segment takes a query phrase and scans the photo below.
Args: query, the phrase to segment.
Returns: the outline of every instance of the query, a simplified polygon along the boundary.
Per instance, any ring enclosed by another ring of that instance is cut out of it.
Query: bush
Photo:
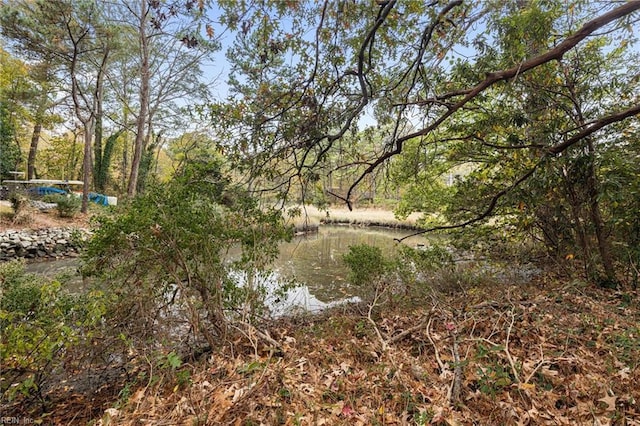
[[[47,202],[56,203],[57,207],[58,215],[63,218],[72,218],[81,210],[82,198],[72,195],[64,196],[66,195],[55,194],[57,195],[47,195],[43,200]]]
[[[350,269],[348,278],[351,283],[355,285],[360,286],[373,283],[381,279],[386,270],[387,262],[382,253],[382,250],[378,247],[372,246],[365,244],[362,244],[349,247],[349,252],[343,255],[343,260]]]
[[[352,284],[363,287],[365,291],[374,297],[382,292],[387,292],[388,301],[393,303],[403,299],[406,304],[418,300],[423,300],[426,295],[434,290],[433,284],[435,275],[447,274],[452,268],[454,263],[452,255],[443,246],[435,245],[421,249],[415,249],[402,245],[394,256],[386,257],[378,247],[363,244],[349,247],[349,252],[342,256],[350,271],[348,278]]]
[[[86,295],[70,295],[63,291],[60,282],[24,272],[24,263],[20,261],[0,263],[0,327],[2,331],[0,339],[0,362],[2,366],[0,385],[1,398],[11,401],[19,397],[40,396],[44,384],[64,363],[64,355],[72,348],[85,339],[90,339],[93,332],[99,324],[106,307],[101,293],[90,293]]]
[[[140,339],[147,338],[157,342],[171,335],[167,341],[178,341],[174,335],[179,332],[192,333],[199,337],[204,337],[211,347],[219,345],[228,331],[228,322],[239,317],[250,321],[264,306],[265,287],[255,278],[277,254],[279,242],[292,236],[291,230],[285,227],[280,211],[260,209],[256,200],[240,187],[234,185],[223,175],[220,162],[189,164],[176,178],[165,184],[156,184],[131,202],[118,216],[100,219],[101,225],[89,244],[85,260],[87,273],[95,274],[114,289],[120,300],[117,310],[111,313],[123,325],[121,332]],[[178,330],[171,324],[185,324],[189,326]],[[232,263],[228,261],[231,256],[236,260]]]

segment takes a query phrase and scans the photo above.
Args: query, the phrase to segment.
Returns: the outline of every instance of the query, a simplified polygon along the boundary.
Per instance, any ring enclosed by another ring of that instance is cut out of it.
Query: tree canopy
[[[349,204],[352,191],[363,178],[402,152],[407,142],[416,139],[426,141],[456,118],[476,109],[476,103],[498,92],[506,92],[521,82],[562,61],[565,55],[597,39],[613,48],[627,50],[634,40],[633,25],[639,5],[636,1],[619,5],[608,2],[572,2],[568,8],[558,2],[483,2],[479,4],[458,1],[429,3],[385,1],[379,2],[262,3],[244,8],[234,2],[220,2],[227,9],[226,22],[240,28],[229,58],[234,65],[230,81],[233,103],[226,103],[223,122],[239,151],[251,159],[253,166],[285,162],[288,166],[279,168],[283,185],[290,183],[291,176],[300,177],[323,161],[339,139],[357,127],[360,121],[371,117],[379,127],[385,127],[384,145],[374,152],[363,153],[366,167],[344,197]],[[620,83],[626,80],[630,90],[624,103],[601,103],[601,109],[583,125],[557,129],[556,139],[529,149],[538,149],[544,157],[555,156],[604,127],[638,114],[637,79],[631,70],[610,75]],[[267,169],[267,176],[274,179],[272,167],[252,167],[254,171]]]
[[[235,2],[221,2],[228,25],[239,29],[229,58],[233,65],[230,99],[215,105],[211,114],[225,117],[218,124],[230,143],[223,146],[246,166],[248,180],[267,190],[277,190],[286,197],[295,189],[306,195],[322,174],[351,169],[356,174],[338,196],[350,207],[365,181],[390,167],[401,188],[409,188],[401,212],[421,211],[432,215],[432,229],[453,229],[488,223],[490,217],[515,218],[519,226],[557,251],[570,254],[572,243],[580,247],[591,275],[602,269],[607,281],[615,281],[610,239],[616,232],[611,208],[604,199],[612,188],[607,181],[620,179],[605,163],[624,150],[635,158],[640,100],[636,28],[640,3],[531,1],[521,2],[398,2],[394,0],[381,2],[264,2],[243,7]],[[345,153],[343,142],[354,135],[362,138],[375,125],[378,143],[360,147],[357,157]],[[446,175],[457,176],[444,191],[442,183]],[[629,176],[636,168],[628,163],[622,175]],[[551,199],[563,211],[549,212]]]
[[[621,160],[637,158],[638,117],[640,108],[637,32],[639,2],[531,0],[511,2],[423,1],[263,1],[108,2],[6,1],[2,12],[3,32],[9,50],[28,65],[49,64],[49,94],[30,106],[29,119],[33,125],[29,163],[33,163],[44,112],[66,95],[67,120],[82,123],[85,194],[91,183],[100,190],[108,183],[131,196],[143,189],[155,158],[182,135],[208,133],[216,147],[252,191],[267,192],[283,202],[340,200],[352,208],[354,201],[396,192],[402,196],[397,213],[425,212],[425,229],[454,229],[486,224],[497,216],[561,254],[577,245],[594,268],[613,280],[611,237],[635,234],[635,221],[618,215],[634,206],[620,193],[637,189],[635,162]],[[223,38],[229,70],[226,97],[213,101],[201,67]],[[4,120],[3,135],[14,132],[16,122]],[[18,161],[20,142],[18,137],[10,161]],[[194,125],[198,113],[209,123]],[[7,99],[22,108],[27,102]],[[550,210],[549,199],[561,206]]]

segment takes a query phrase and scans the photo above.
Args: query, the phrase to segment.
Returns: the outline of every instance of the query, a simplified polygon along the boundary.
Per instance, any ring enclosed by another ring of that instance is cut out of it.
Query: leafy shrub
[[[88,246],[85,271],[97,275],[119,296],[119,303],[111,315],[118,318],[124,334],[159,341],[163,336],[176,335],[177,329],[170,324],[190,324],[184,331],[206,339],[211,347],[217,346],[228,331],[228,321],[241,316],[249,320],[264,307],[264,288],[255,278],[278,253],[278,242],[293,235],[284,225],[280,211],[264,209],[246,191],[230,182],[224,175],[219,161],[190,163],[169,183],[152,185],[145,194],[136,198],[115,217],[100,219],[101,225]]]
[[[400,253],[400,259],[405,264],[410,263],[414,266],[416,270],[422,272],[438,270],[453,265],[453,257],[449,250],[442,246],[437,244],[433,244],[424,248],[416,249],[406,246],[402,246]]]
[[[67,196],[59,194],[54,195],[49,195],[43,200],[49,202],[56,203],[57,207],[58,215],[64,218],[72,218],[81,210],[82,198],[72,195]]]
[[[365,244],[361,244],[349,247],[349,252],[343,255],[343,260],[350,269],[348,279],[352,284],[360,286],[372,283],[382,278],[386,270],[387,261],[383,255],[382,250],[378,247],[372,246]]]
[[[24,263],[20,261],[0,263],[0,327],[2,331],[0,339],[0,362],[3,366],[0,393],[4,399],[11,401],[21,395],[25,397],[39,394],[45,382],[63,363],[64,354],[85,339],[90,339],[93,332],[99,324],[106,307],[101,293],[74,296],[65,293],[60,282],[24,272]]]
[[[450,252],[442,246],[435,244],[427,248],[415,249],[401,244],[397,253],[391,257],[384,256],[380,248],[364,244],[349,247],[349,252],[342,256],[350,271],[348,278],[352,284],[362,287],[374,295],[383,292],[387,292],[388,299],[391,304],[401,301],[411,304],[415,302],[419,303],[435,290],[441,290],[434,287],[434,283],[438,281],[437,277],[449,276],[454,266],[453,258]]]

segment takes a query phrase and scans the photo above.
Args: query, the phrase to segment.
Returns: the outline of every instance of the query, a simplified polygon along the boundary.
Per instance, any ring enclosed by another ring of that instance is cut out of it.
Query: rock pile
[[[76,257],[81,248],[91,235],[90,231],[85,229],[67,228],[47,228],[49,229],[31,230],[9,230],[4,232],[0,232],[0,261],[10,260],[16,258],[25,258],[29,259],[44,258]]]

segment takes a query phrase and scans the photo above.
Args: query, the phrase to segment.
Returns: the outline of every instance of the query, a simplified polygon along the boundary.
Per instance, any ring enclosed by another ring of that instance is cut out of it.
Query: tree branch
[[[625,120],[627,118],[640,114],[640,103],[627,109],[601,118],[585,128],[581,131],[565,141],[548,149],[548,153],[552,155],[560,153],[585,138],[606,126],[613,123]]]
[[[565,150],[609,124],[615,123],[640,114],[640,104],[619,112],[603,117],[595,122],[564,142],[547,149],[547,151],[543,158],[531,169],[510,186],[495,194],[485,211],[473,218],[465,222],[458,224],[438,226],[416,232],[416,233],[394,240],[400,242],[408,238],[437,230],[462,228],[479,221],[489,216],[495,208],[499,199],[506,195],[530,177],[544,160]]]
[[[568,37],[554,48],[542,54],[525,61],[511,68],[487,74],[486,78],[468,91],[464,98],[455,104],[428,126],[422,129],[399,138],[395,142],[395,148],[377,158],[350,187],[347,195],[347,199],[359,183],[363,180],[365,176],[371,173],[382,164],[392,157],[402,152],[404,142],[419,137],[424,136],[435,130],[447,119],[484,91],[498,82],[508,80],[522,74],[548,62],[561,59],[565,53],[572,49],[582,41],[597,30],[611,23],[640,9],[640,0],[634,0],[627,3],[586,23],[577,31]],[[561,147],[567,144],[572,145],[582,138],[582,133],[590,134],[606,125],[624,118],[627,116],[615,120],[598,122],[601,126],[586,133],[587,129],[560,145]],[[565,148],[558,148],[560,153]],[[464,93],[463,89],[457,93]]]

